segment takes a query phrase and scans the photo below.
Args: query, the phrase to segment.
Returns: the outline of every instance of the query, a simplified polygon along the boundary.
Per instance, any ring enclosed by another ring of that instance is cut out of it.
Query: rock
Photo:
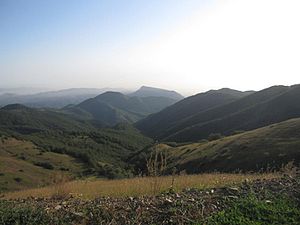
[[[63,207],[61,205],[57,205],[54,209],[57,210],[59,210]]]
[[[240,190],[236,187],[230,187],[229,190],[237,192]]]
[[[166,198],[165,201],[169,203],[172,203],[173,202],[170,198]]]

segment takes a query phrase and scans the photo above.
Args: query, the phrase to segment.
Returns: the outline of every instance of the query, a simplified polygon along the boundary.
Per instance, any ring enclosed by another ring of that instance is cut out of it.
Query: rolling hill
[[[171,98],[163,97],[152,96],[144,97],[128,96],[118,92],[107,92],[87,100],[75,106],[69,106],[64,108],[64,111],[76,116],[83,118],[93,119],[98,121],[106,125],[111,126],[124,122],[129,123],[133,123],[143,118],[152,113],[157,112],[170,105],[171,105],[177,101]]]
[[[177,168],[177,172],[184,171],[188,173],[197,173],[217,171],[221,172],[246,171],[264,171],[270,169],[280,169],[282,165],[292,162],[297,166],[300,166],[300,118],[296,118],[285,121],[257,129],[226,137],[212,141],[204,141],[196,143],[179,145],[175,143],[158,144],[155,148],[151,148],[146,151],[144,150],[133,156],[130,161],[137,164],[136,168],[142,168],[145,164],[145,160],[154,149],[165,152],[167,158],[168,172],[172,173],[173,167]]]
[[[85,165],[74,158],[68,155],[45,151],[44,149],[40,148],[29,141],[19,140],[11,137],[1,136],[0,139],[0,193],[6,191],[13,191],[53,184],[54,180],[58,174],[62,173],[67,177],[71,178],[80,176],[86,169]]]
[[[250,130],[254,129],[300,116],[300,85],[295,85],[293,86],[274,86],[238,99],[229,103],[225,104],[196,113],[185,119],[175,121],[169,126],[162,129],[159,127],[151,127],[157,133],[151,134],[150,132],[150,136],[164,140],[181,142],[194,141],[207,138],[211,133],[220,133],[224,135],[228,135],[239,130]],[[137,124],[137,127],[147,134],[146,126],[144,125],[151,116]],[[155,121],[151,123],[155,125]]]
[[[213,90],[203,93],[198,94],[184,99],[165,109],[155,114],[151,115],[140,121],[136,123],[136,127],[145,133],[145,134],[157,139],[161,139],[164,138],[168,130],[182,121],[196,114],[207,110],[233,101],[248,95],[253,92],[242,92],[226,88],[218,90]]]
[[[49,110],[29,108],[25,106],[16,104],[14,105],[9,105],[0,109],[0,135],[6,137],[29,142],[46,152],[57,153],[74,158],[81,163],[85,165],[86,170],[82,173],[110,177],[118,177],[127,176],[132,172],[125,160],[131,153],[140,150],[152,143],[152,140],[142,135],[134,128],[127,124],[122,124],[109,128],[99,128],[99,125],[94,121],[76,119],[63,113]]]

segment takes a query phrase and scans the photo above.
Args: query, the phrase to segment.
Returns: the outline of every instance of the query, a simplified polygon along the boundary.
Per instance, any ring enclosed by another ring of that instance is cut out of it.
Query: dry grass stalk
[[[285,175],[287,175],[291,177],[294,177],[298,175],[299,174],[300,174],[299,168],[294,164],[294,161],[291,161],[289,162],[281,167],[281,168],[280,172]]]
[[[164,152],[159,150],[158,146],[156,145],[150,155],[149,159],[146,161],[147,165],[147,170],[150,181],[152,181],[150,184],[152,191],[152,192],[154,195],[159,193],[161,189],[162,186],[161,179],[158,178],[163,175],[165,170],[167,167],[167,160],[166,156]]]
[[[35,197],[52,197],[54,193],[72,193],[75,197],[79,196],[82,198],[91,199],[102,196],[119,197],[149,195],[158,194],[153,192],[153,177],[136,177],[136,178],[117,180],[111,180],[99,179],[86,181],[86,180],[73,181],[65,183],[62,189],[53,186],[8,193],[5,194],[5,199]],[[265,173],[257,174],[253,173],[249,174],[243,174],[209,173],[210,174],[187,175],[180,175],[176,176],[176,182],[173,183],[173,188],[176,192],[188,188],[196,188],[200,189],[224,187],[225,186],[236,185],[245,181],[246,180],[250,181],[258,179],[271,179],[282,176],[280,173]],[[172,176],[161,176],[155,178],[160,185],[160,191],[168,191],[173,178]],[[65,196],[65,194],[59,194],[59,196]]]
[[[67,198],[70,194],[70,188],[68,182],[69,181],[71,180],[69,178],[65,173],[59,172],[55,173],[54,174],[52,180],[53,185],[52,186],[52,192],[51,197],[55,199],[63,199]]]

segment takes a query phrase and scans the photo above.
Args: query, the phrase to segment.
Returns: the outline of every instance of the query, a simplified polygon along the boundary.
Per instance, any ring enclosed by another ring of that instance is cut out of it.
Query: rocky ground
[[[21,221],[20,224],[125,224],[202,224],[211,215],[227,207],[228,202],[237,199],[242,198],[250,194],[258,196],[265,201],[270,201],[267,196],[285,195],[300,202],[300,180],[298,176],[296,177],[285,175],[284,177],[271,180],[258,180],[252,183],[246,181],[240,186],[215,189],[211,189],[203,191],[194,189],[187,189],[177,194],[172,190],[154,197],[145,197],[112,198],[106,197],[93,200],[84,200],[77,197],[70,197],[66,199],[44,199],[34,198],[19,200],[8,201],[4,200],[0,200],[0,223],[6,220],[6,224],[18,224],[14,221]],[[10,216],[11,222],[7,222]]]

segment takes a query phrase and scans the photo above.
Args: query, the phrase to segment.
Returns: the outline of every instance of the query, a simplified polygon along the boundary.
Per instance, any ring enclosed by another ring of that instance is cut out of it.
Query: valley
[[[51,199],[70,199],[70,205],[74,199],[81,199],[79,204],[92,204],[93,199],[104,198],[135,198],[156,198],[162,193],[174,193],[180,195],[188,190],[219,190],[239,186],[243,186],[245,182],[255,186],[258,179],[268,182],[282,179],[286,176],[297,179],[298,173],[296,168],[300,166],[300,130],[299,85],[289,86],[275,86],[256,92],[252,91],[242,92],[227,88],[213,90],[182,99],[177,93],[153,88],[143,87],[136,92],[127,95],[117,92],[106,92],[73,105],[67,105],[61,108],[33,108],[18,103],[6,105],[0,109],[0,197],[0,207],[7,201],[14,205],[16,199],[39,198],[44,203]],[[104,210],[105,205],[98,206]],[[205,219],[212,214],[208,213]]]

